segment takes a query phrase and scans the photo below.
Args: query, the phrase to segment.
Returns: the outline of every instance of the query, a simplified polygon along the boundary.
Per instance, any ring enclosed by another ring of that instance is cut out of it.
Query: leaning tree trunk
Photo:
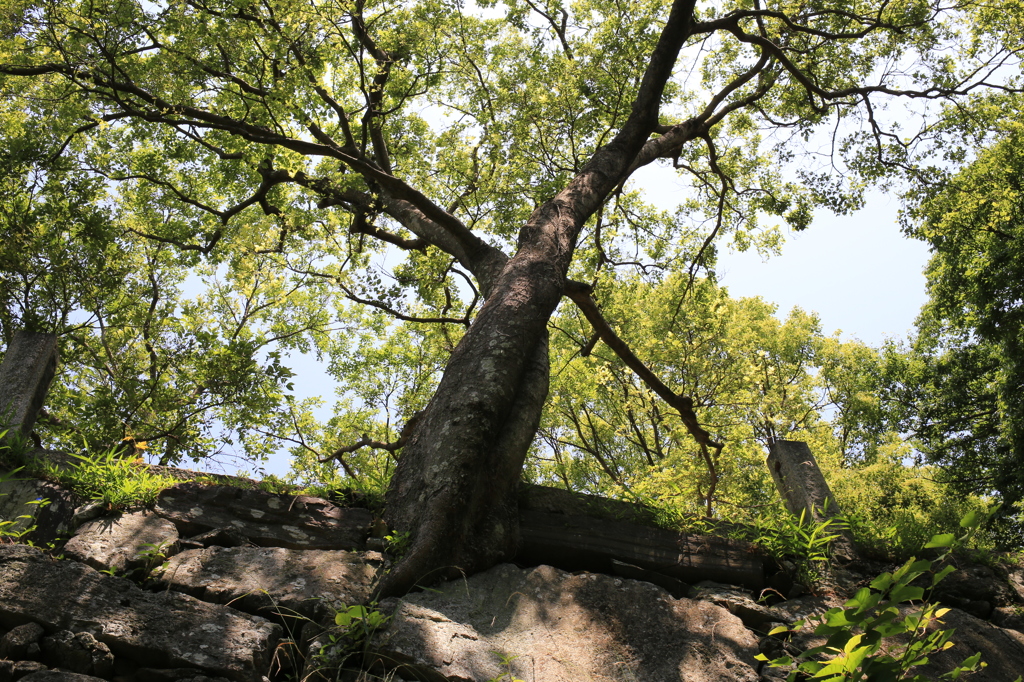
[[[437,390],[404,448],[386,498],[386,519],[390,527],[414,532],[410,547],[403,559],[384,579],[377,593],[381,595],[403,593],[417,584],[481,570],[513,554],[519,539],[516,494],[525,457],[538,427],[548,388],[549,366],[546,322],[560,299],[563,279],[552,267],[517,255],[510,262],[484,307],[454,352]]]
[[[695,0],[676,0],[651,58],[627,121],[612,141],[596,153],[567,187],[537,210],[520,232],[518,252],[508,260],[490,291],[483,307],[452,355],[437,390],[405,445],[386,497],[385,519],[391,528],[413,533],[408,551],[377,588],[376,597],[404,593],[417,584],[486,568],[513,553],[518,539],[518,520],[515,497],[524,458],[537,428],[548,386],[547,322],[564,292],[568,271],[581,227],[626,175],[657,126],[660,101],[680,49],[692,30],[691,19]]]

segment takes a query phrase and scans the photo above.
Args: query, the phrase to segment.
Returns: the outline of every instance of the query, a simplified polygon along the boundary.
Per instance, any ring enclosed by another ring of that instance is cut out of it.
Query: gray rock
[[[93,520],[82,525],[65,546],[64,554],[68,557],[87,564],[99,570],[113,569],[119,572],[125,572],[138,568],[149,569],[160,563],[159,553],[165,556],[173,555],[177,550],[178,532],[173,523],[151,512],[136,512]]]
[[[45,632],[43,628],[36,623],[26,623],[12,629],[0,639],[0,658],[15,660],[31,659],[36,660],[40,652],[39,642]]]
[[[212,682],[227,682],[222,678],[213,678],[203,675],[202,671],[192,668],[159,669],[149,668],[139,668],[135,674],[136,682],[179,682],[192,681],[192,682],[209,680]]]
[[[49,670],[35,672],[22,678],[22,682],[103,682],[103,678],[84,674],[64,671]]]
[[[90,500],[75,509],[72,519],[72,528],[77,529],[87,522],[100,517],[106,513],[107,509],[107,504],[98,500]]]
[[[75,507],[81,502],[74,494],[55,484],[39,479],[17,478],[0,483],[0,519],[13,520],[24,517],[7,530],[22,531],[34,526],[35,527],[22,538],[40,544],[48,543],[60,536],[66,536],[73,528],[72,519]],[[47,505],[36,504],[40,500],[47,500]]]
[[[0,431],[8,432],[0,438],[0,443],[6,444],[13,439],[27,440],[40,410],[43,406],[46,394],[55,374],[58,358],[57,335],[21,330],[15,333],[0,365],[0,416]]]
[[[1015,601],[1020,602],[1024,602],[1024,568],[1017,567],[1008,571],[1008,579],[1007,581],[1015,596]]]
[[[63,669],[76,673],[106,678],[112,676],[114,658],[109,648],[103,643],[98,641],[88,632],[73,633],[67,630],[62,630],[42,640],[42,649],[45,663],[51,667]]]
[[[991,617],[992,623],[1002,628],[1024,631],[1024,615],[1019,607],[998,607],[993,610]]]
[[[385,665],[399,663],[421,679],[484,681],[509,673],[523,679],[550,682],[586,680],[641,680],[645,682],[756,682],[757,641],[735,616],[709,602],[674,598],[653,584],[595,574],[573,575],[546,565],[527,570],[504,564],[464,580],[443,583],[435,590],[384,601],[380,609],[392,612],[392,619],[373,640],[376,655]]]
[[[47,670],[48,668],[43,663],[36,661],[0,661],[0,682],[7,682],[22,679],[32,674]]]
[[[981,618],[988,618],[993,606],[1006,606],[1013,603],[1017,600],[1014,592],[1006,582],[998,577],[992,569],[983,565],[975,565],[956,570],[943,579],[932,594],[932,598],[967,611]]]
[[[0,545],[0,626],[11,627],[31,621],[37,622],[49,631],[66,630],[89,633],[108,646],[114,654],[146,665],[165,668],[193,667],[239,682],[259,682],[268,668],[275,644],[281,635],[279,626],[220,605],[207,604],[180,593],[149,593],[127,580],[108,576],[77,562],[53,560],[35,548],[19,545]]]
[[[245,546],[249,544],[248,539],[234,528],[220,528],[200,534],[188,539],[192,542],[204,547],[218,546],[221,547],[234,547]]]
[[[760,633],[767,633],[770,629],[769,624],[781,622],[785,623],[793,621],[791,616],[784,611],[755,602],[746,591],[732,586],[718,584],[710,581],[704,581],[696,585],[694,591],[690,593],[691,598],[708,601],[725,609],[742,620],[747,627]]]
[[[193,535],[216,529],[233,528],[255,545],[299,549],[364,549],[373,518],[369,511],[361,508],[343,508],[320,498],[274,494],[231,486],[209,486],[196,483],[185,483],[163,490],[158,499],[155,512],[174,522],[184,535]]]
[[[230,604],[235,608],[258,615],[297,614],[314,619],[321,617],[332,607],[364,603],[368,597],[383,557],[375,552],[364,553],[339,550],[296,550],[284,548],[244,547],[212,547],[199,550],[186,550],[171,558],[157,577],[174,589],[190,594],[205,601]]]
[[[955,629],[952,639],[954,646],[946,651],[932,655],[930,664],[919,669],[928,677],[936,678],[975,653],[981,652],[983,662],[987,663],[987,667],[969,676],[970,682],[1012,682],[1024,669],[1024,632],[1001,628],[957,609],[951,609],[942,619],[942,629]]]
[[[48,670],[45,665],[36,661],[12,661],[4,659],[0,659],[0,682],[12,682],[12,680],[23,678],[27,675],[37,671]]]

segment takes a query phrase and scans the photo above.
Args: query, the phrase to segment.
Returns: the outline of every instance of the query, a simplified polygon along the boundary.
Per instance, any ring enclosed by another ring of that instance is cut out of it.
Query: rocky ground
[[[611,556],[609,574],[567,566],[502,564],[482,573],[360,609],[388,562],[378,539],[370,537],[372,513],[316,498],[273,494],[230,486],[186,483],[164,491],[154,509],[112,514],[64,495],[40,533],[57,537],[60,523],[75,534],[53,553],[19,544],[0,544],[0,682],[45,680],[135,682],[308,680],[370,678],[485,682],[494,680],[553,681],[615,680],[713,682],[782,679],[784,672],[764,667],[754,658],[761,650],[773,655],[786,645],[764,635],[773,627],[835,607],[889,566],[861,561],[837,568],[829,582],[810,590],[770,567],[765,584],[736,586],[716,576],[751,576],[749,561],[737,572],[722,564],[718,573],[687,582]],[[935,658],[926,673],[933,677],[978,650],[989,667],[969,679],[1012,682],[1024,668],[1024,570],[965,564],[943,581],[938,597],[953,609],[943,619],[956,630],[956,646]],[[338,672],[338,666],[374,672]]]

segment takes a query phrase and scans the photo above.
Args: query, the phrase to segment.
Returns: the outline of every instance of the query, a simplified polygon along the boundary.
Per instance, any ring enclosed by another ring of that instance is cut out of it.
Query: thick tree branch
[[[423,411],[416,411],[405,424],[397,440],[391,443],[387,443],[372,440],[365,434],[354,444],[336,449],[333,453],[318,460],[323,464],[332,460],[343,461],[343,455],[354,452],[364,447],[368,447],[385,450],[393,454],[405,446],[419,421]]]
[[[701,426],[695,412],[692,398],[676,394],[661,381],[633,352],[629,347],[614,331],[604,318],[591,294],[591,288],[585,284],[569,281],[566,286],[565,293],[579,308],[607,346],[655,393],[678,412],[686,428],[698,443],[719,450],[723,445],[712,440],[710,433]]]

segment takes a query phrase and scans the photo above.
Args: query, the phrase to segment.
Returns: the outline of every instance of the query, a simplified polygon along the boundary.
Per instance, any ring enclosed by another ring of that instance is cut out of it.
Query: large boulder
[[[99,570],[112,570],[123,572],[138,568],[152,568],[164,558],[177,552],[178,533],[174,523],[151,512],[134,512],[94,520],[83,524],[63,548],[65,556],[87,564]]]
[[[954,629],[952,648],[931,656],[931,663],[919,671],[938,680],[940,675],[950,670],[969,656],[980,652],[982,661],[988,665],[984,669],[969,676],[970,682],[1011,682],[1024,672],[1024,633],[1014,630],[1001,628],[958,609],[951,609],[942,618],[942,629]]]
[[[227,604],[247,612],[267,616],[296,614],[313,619],[320,618],[332,609],[365,602],[368,598],[383,557],[375,552],[348,552],[340,550],[295,550],[283,548],[248,547],[211,547],[206,549],[186,550],[170,559],[157,576],[173,589],[188,593],[205,601]]]
[[[268,493],[259,490],[230,486],[213,486],[196,483],[185,483],[161,491],[155,509],[158,514],[174,522],[185,536],[223,528],[234,528],[256,546],[283,547],[297,549],[332,549],[355,550],[364,549],[373,517],[367,509],[341,507],[321,498]]]
[[[437,589],[383,602],[380,609],[391,613],[391,620],[373,639],[376,656],[385,666],[400,664],[399,673],[426,679],[484,682],[509,673],[517,678],[553,682],[588,680],[643,680],[647,682],[756,682],[757,641],[739,619],[724,609],[707,602],[672,598],[666,591],[648,583],[596,574],[573,575],[547,565],[525,570],[506,563],[466,579],[442,584]]]
[[[173,592],[147,593],[128,580],[105,575],[83,564],[71,561],[56,561],[37,549],[21,545],[0,545],[0,626],[8,629],[33,621],[52,633],[62,630],[88,633],[108,647],[113,654],[151,667],[170,668],[196,668],[239,682],[259,682],[269,668],[272,653],[281,633],[280,627],[261,618],[244,614],[225,606],[205,603],[186,595]]]

